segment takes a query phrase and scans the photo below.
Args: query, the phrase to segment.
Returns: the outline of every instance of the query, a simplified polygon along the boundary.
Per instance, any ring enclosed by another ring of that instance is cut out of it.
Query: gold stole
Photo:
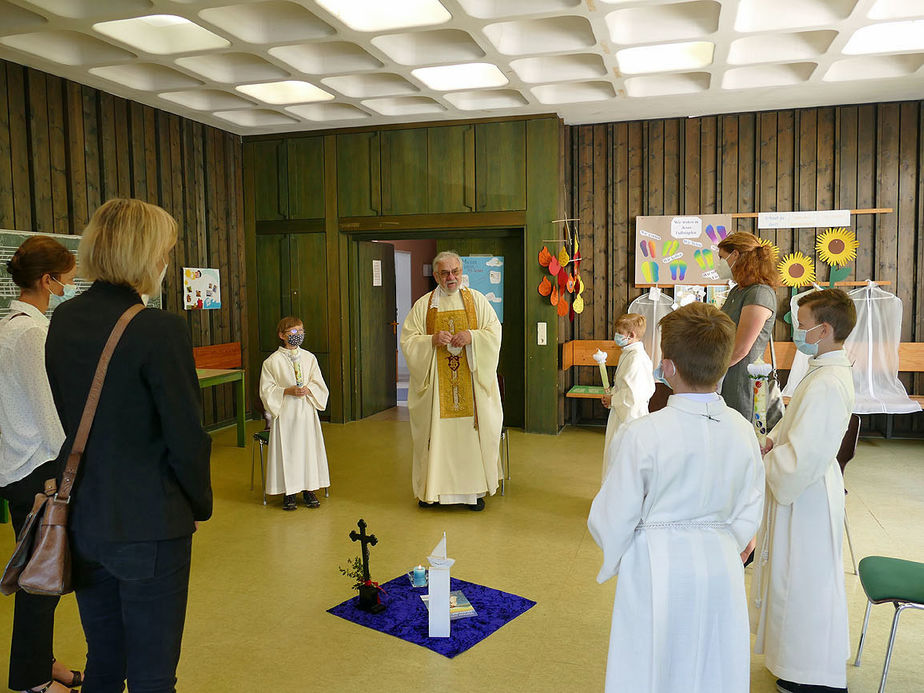
[[[464,350],[454,357],[445,345],[437,347],[437,362],[440,408],[440,418],[475,417],[475,428],[477,425],[472,377]],[[463,302],[463,310],[440,311],[432,305],[433,291],[430,296],[426,318],[427,334],[431,335],[444,330],[454,334],[461,331],[477,329],[477,320],[473,299],[468,289],[459,289]]]

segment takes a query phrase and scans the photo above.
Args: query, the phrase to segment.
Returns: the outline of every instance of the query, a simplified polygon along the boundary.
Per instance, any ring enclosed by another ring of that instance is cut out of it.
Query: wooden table
[[[235,390],[235,411],[237,430],[237,447],[245,447],[245,415],[246,409],[245,386],[245,371],[241,369],[197,369],[197,373],[200,389],[232,382],[236,383]]]

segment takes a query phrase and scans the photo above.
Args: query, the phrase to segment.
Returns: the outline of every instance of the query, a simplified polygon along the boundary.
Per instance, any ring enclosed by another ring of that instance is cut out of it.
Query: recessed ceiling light
[[[228,47],[230,42],[183,17],[172,15],[151,15],[97,23],[93,25],[93,29],[104,35],[150,53],[161,55],[193,52]]]
[[[864,27],[856,31],[851,37],[843,50],[843,54],[894,53],[898,52],[924,49],[924,20],[914,20],[877,24]]]
[[[441,91],[503,86],[508,84],[508,80],[495,65],[488,63],[471,63],[463,64],[420,68],[412,70],[412,74],[426,84],[429,88]]]
[[[335,96],[307,82],[292,80],[267,83],[244,85],[237,86],[235,89],[269,104],[290,104],[332,100]]]
[[[438,0],[317,0],[318,4],[354,30],[370,32],[388,30],[399,28],[432,25],[445,23],[453,17]]]
[[[623,49],[617,52],[616,56],[620,71],[625,74],[636,74],[701,68],[710,65],[713,60],[714,46],[713,42],[683,42],[685,43],[664,44]]]

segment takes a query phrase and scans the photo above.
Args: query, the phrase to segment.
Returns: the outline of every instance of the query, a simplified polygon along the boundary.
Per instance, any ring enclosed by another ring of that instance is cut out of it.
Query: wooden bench
[[[567,370],[575,366],[598,366],[591,356],[599,349],[608,353],[607,366],[611,369],[617,364],[621,349],[611,340],[573,340],[562,344],[562,369]],[[924,342],[904,342],[899,345],[899,372],[924,373]],[[789,341],[775,343],[777,366],[778,370],[790,370],[796,353],[795,345]],[[573,400],[583,398],[599,398],[603,393],[602,385],[573,385],[565,395]],[[886,437],[891,437],[893,415],[887,413]],[[924,406],[924,395],[909,395],[910,399]],[[771,363],[769,344],[763,357],[766,362]],[[575,419],[576,402],[572,401],[572,424]]]
[[[193,348],[193,353],[200,389],[226,383],[235,383],[235,414],[237,429],[237,447],[244,447],[246,432],[245,428],[246,410],[245,383],[245,372],[242,366],[241,343],[233,342]]]

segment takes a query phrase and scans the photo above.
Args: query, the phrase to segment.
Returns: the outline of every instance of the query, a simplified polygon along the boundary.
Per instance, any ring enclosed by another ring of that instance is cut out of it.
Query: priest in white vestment
[[[279,322],[278,333],[285,346],[281,346],[264,361],[260,382],[260,395],[267,413],[272,419],[270,431],[265,486],[266,494],[285,494],[283,509],[295,510],[295,494],[302,493],[306,506],[314,508],[320,505],[314,491],[330,486],[326,452],[318,412],[326,409],[329,393],[315,355],[299,347],[304,338],[304,329],[299,319],[288,317]]]
[[[461,259],[456,253],[442,252],[433,261],[434,276],[440,286],[416,302],[403,323],[400,342],[410,373],[408,405],[413,443],[412,491],[422,504],[465,504],[474,510],[484,509],[484,495],[494,495],[502,474],[499,451],[503,415],[497,378],[497,367],[501,342],[501,326],[489,301],[478,291],[461,287],[462,271]]]
[[[607,450],[615,433],[622,425],[648,414],[648,403],[655,390],[652,361],[645,350],[642,340],[646,330],[646,321],[643,315],[629,313],[621,316],[616,320],[614,340],[621,350],[611,389],[611,394],[603,397],[603,404],[610,410],[605,433],[604,450],[603,479],[606,475]]]
[[[662,371],[674,392],[663,409],[621,426],[608,449],[608,474],[591,507],[587,526],[603,553],[603,565],[596,579],[601,583],[618,574],[606,671],[606,690],[611,693],[747,693],[750,669],[747,601],[740,553],[754,535],[763,511],[764,475],[754,428],[714,391],[727,366],[734,341],[735,323],[713,306],[697,302],[678,309],[661,320]]]
[[[782,419],[769,434],[764,461],[767,484],[765,515],[758,534],[751,588],[751,625],[757,636],[754,651],[765,656],[766,667],[779,678],[778,687],[780,691],[846,690],[846,660],[850,657],[847,608],[843,570],[844,487],[842,475],[836,456],[853,411],[854,389],[850,363],[842,346],[856,319],[852,301],[839,289],[808,293],[798,309],[798,326],[792,338],[798,349],[811,356],[809,370],[796,389]]]

